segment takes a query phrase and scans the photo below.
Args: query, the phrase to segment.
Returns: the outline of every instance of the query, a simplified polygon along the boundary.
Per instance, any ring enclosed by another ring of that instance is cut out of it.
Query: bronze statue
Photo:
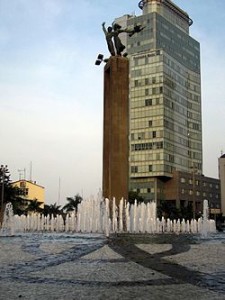
[[[114,31],[113,33],[112,28],[110,25],[107,29],[107,31],[105,27],[105,22],[103,22],[102,25],[103,31],[105,34],[106,39],[108,48],[109,51],[112,56],[115,56],[115,52],[114,47],[112,40],[113,35],[114,37]]]
[[[127,29],[121,29],[121,26],[119,24],[115,23],[113,26],[113,30],[114,36],[113,34],[114,41],[114,45],[116,49],[116,54],[120,56],[121,56],[121,54],[125,48],[125,47],[122,43],[119,37],[119,34],[123,32],[127,32],[128,33]]]
[[[135,25],[132,31],[126,28],[124,30],[119,24],[115,23],[114,22],[113,27],[109,26],[106,31],[105,24],[105,22],[103,22],[102,25],[103,31],[105,34],[108,49],[111,55],[114,56],[116,55],[121,56],[122,52],[124,51],[125,47],[122,43],[119,37],[119,34],[123,32],[128,33],[130,37],[134,35],[133,34],[137,33],[141,31],[145,28],[140,25],[135,24]]]

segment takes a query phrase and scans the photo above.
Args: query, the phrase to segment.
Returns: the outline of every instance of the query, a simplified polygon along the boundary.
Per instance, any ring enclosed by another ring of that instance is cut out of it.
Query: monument
[[[102,23],[102,27],[110,54],[110,58],[105,60],[106,64],[104,68],[104,116],[103,139],[103,197],[111,200],[115,197],[117,206],[121,198],[128,199],[128,189],[129,167],[128,160],[129,152],[128,148],[129,124],[129,62],[126,51],[123,55],[125,47],[122,43],[119,36],[123,32],[128,33],[130,36],[144,29],[144,27],[136,25],[132,30],[122,28],[119,24],[115,23],[106,29],[105,27],[105,23]],[[103,59],[103,55],[99,55],[95,65],[99,65]]]
[[[128,199],[128,158],[129,154],[128,150],[129,120],[128,102],[129,92],[129,80],[128,76],[129,72],[129,62],[127,58],[120,56],[111,56],[104,68],[104,114],[103,137],[103,197],[112,200],[114,196],[117,200],[117,206],[121,198]]]

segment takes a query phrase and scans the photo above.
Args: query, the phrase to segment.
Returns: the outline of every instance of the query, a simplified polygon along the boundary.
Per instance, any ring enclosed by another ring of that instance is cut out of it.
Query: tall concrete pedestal
[[[108,198],[111,200],[116,197],[117,206],[121,198],[128,199],[128,155],[129,113],[129,107],[128,103],[129,95],[129,62],[127,58],[117,56],[111,57],[105,66],[104,71],[104,112],[103,147],[103,197]]]

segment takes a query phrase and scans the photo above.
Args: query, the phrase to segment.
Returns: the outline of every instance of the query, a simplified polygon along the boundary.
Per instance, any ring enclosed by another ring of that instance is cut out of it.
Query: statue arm
[[[134,31],[127,28],[124,29],[122,29],[117,32],[122,33],[123,32],[127,33],[131,33]]]
[[[103,22],[102,25],[103,32],[104,32],[106,36],[107,32],[107,31],[105,27],[105,22]]]

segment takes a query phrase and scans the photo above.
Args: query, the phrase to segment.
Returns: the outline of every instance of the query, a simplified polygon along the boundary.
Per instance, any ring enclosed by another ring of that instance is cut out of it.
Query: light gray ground
[[[34,300],[55,299],[154,299],[166,300],[168,299],[181,300],[189,299],[208,300],[225,299],[225,234],[220,236],[201,241],[197,240],[186,242],[185,238],[169,237],[163,242],[163,238],[150,238],[144,235],[131,237],[125,236],[114,237],[107,239],[100,235],[57,235],[28,234],[17,237],[0,237],[0,300],[23,299]]]

